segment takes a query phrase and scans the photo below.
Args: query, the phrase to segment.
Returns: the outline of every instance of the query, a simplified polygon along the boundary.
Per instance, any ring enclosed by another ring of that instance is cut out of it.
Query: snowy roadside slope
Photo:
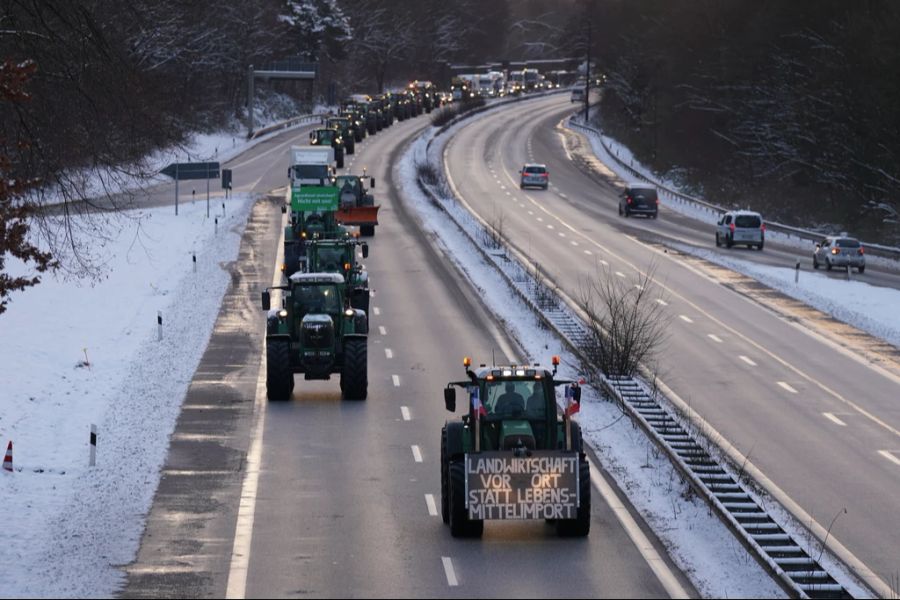
[[[704,597],[785,597],[784,593],[701,500],[692,495],[669,460],[660,454],[644,433],[629,420],[615,404],[602,400],[600,395],[585,387],[581,411],[577,417],[589,442],[602,464],[666,547],[675,563],[687,576]],[[465,208],[447,195],[439,207],[419,190],[415,165],[428,162],[440,172],[444,145],[455,128],[434,140],[435,128],[430,129],[413,143],[397,167],[397,177],[407,202],[443,254],[456,265],[477,291],[488,307],[528,354],[521,362],[548,362],[552,354],[562,355],[561,377],[578,378],[578,360],[552,335],[547,332],[528,307],[519,299],[493,267],[485,262],[461,227],[471,232],[477,228],[477,222]],[[468,119],[456,127],[469,125]]]
[[[0,548],[0,588],[3,596],[81,597],[113,595],[122,577],[116,566],[131,562],[136,551],[183,397],[210,337],[230,277],[228,267],[237,257],[241,236],[253,201],[245,195],[236,194],[215,235],[213,219],[206,219],[205,203],[185,203],[178,218],[167,208],[134,212],[143,215],[139,242],[132,227],[125,227],[107,247],[110,259],[107,279],[93,286],[44,278],[45,282],[17,298],[0,320],[0,339],[4,340],[0,367],[0,442],[13,439],[15,472],[0,474],[0,500],[7,516]],[[89,429],[92,423],[99,425],[97,467],[88,469]],[[157,310],[163,313],[164,338],[157,342]],[[197,272],[193,273],[192,252],[197,252]],[[80,364],[88,357],[91,366]]]

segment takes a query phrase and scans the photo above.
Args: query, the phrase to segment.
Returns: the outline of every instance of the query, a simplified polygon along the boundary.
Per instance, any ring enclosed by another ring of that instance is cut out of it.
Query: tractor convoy
[[[340,173],[346,156],[355,153],[357,143],[394,123],[427,113],[440,106],[441,96],[430,82],[415,81],[402,92],[372,96],[354,95],[341,104],[340,112],[309,133],[309,146],[291,146],[286,201],[281,212],[289,213],[284,229],[283,284],[262,291],[262,306],[266,313],[266,388],[269,401],[291,400],[297,373],[307,380],[328,380],[337,373],[343,399],[366,400],[368,393],[367,365],[370,297],[368,274],[359,260],[369,256],[369,245],[359,238],[374,236],[379,210],[374,197],[375,179],[365,174]],[[445,408],[455,413],[457,386],[466,390],[468,409],[460,421],[448,421],[440,432],[441,514],[453,537],[481,537],[485,520],[542,519],[554,524],[560,536],[587,536],[590,529],[591,476],[578,424],[570,419],[580,403],[580,388],[576,382],[555,379],[559,358],[554,357],[552,370],[541,366],[485,366],[473,369],[468,358],[464,360],[466,380],[449,383],[444,391]],[[557,390],[561,385],[568,404],[561,417],[557,409]],[[281,290],[280,304],[273,307],[271,290]]]

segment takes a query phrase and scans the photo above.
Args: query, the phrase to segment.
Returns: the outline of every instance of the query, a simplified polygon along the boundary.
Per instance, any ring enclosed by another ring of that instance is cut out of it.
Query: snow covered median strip
[[[0,338],[6,341],[2,367],[3,402],[0,406],[0,439],[14,440],[16,471],[3,477],[0,496],[7,518],[0,553],[0,590],[8,596],[75,597],[112,595],[124,578],[118,567],[133,560],[183,399],[212,332],[224,292],[230,282],[229,266],[236,258],[253,199],[242,193],[227,201],[226,217],[219,215],[218,233],[212,218],[206,219],[206,202],[184,203],[177,218],[170,207],[128,213],[141,219],[139,228],[127,225],[106,245],[108,278],[92,286],[46,277],[43,283],[17,298],[0,320]],[[97,467],[88,468],[90,424],[98,424]],[[157,341],[157,311],[163,315],[163,340]]]

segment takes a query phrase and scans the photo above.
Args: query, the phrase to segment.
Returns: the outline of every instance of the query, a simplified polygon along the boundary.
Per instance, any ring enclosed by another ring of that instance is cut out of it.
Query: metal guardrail
[[[650,179],[644,174],[635,169],[617,156],[615,150],[607,144],[601,131],[591,126],[580,123],[570,117],[568,125],[595,133],[611,158],[622,168],[629,172],[635,178],[651,183],[656,186],[661,195],[670,197],[673,201],[703,209],[716,216],[728,211],[729,209],[713,204],[670,188]],[[820,233],[778,223],[766,221],[767,229],[813,243],[821,241],[827,234]],[[867,253],[895,260],[900,260],[900,248],[862,242]]]
[[[249,133],[247,139],[252,140],[269,133],[307,122],[313,122],[317,120],[321,121],[328,115],[318,114],[307,114],[291,118],[268,126]]]

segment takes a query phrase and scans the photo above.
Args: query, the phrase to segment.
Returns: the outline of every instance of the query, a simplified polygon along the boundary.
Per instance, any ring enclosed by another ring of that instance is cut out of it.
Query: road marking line
[[[881,450],[877,452],[892,462],[900,466],[900,459],[892,453],[892,451],[885,450]]]
[[[376,316],[381,314],[380,308],[378,307],[373,307],[373,312]]]
[[[379,333],[384,336],[388,334],[387,333],[385,326],[379,326]]]
[[[587,255],[591,255],[593,254],[592,251],[586,249],[584,252]]]
[[[552,230],[553,229],[554,229],[553,225],[549,224],[548,223],[547,228]]]
[[[430,516],[438,516],[434,495],[430,494],[425,494],[425,498],[428,512]]]
[[[746,363],[751,366],[757,366],[757,364],[753,360],[746,356],[740,354],[739,358]]]
[[[568,199],[568,196],[566,194],[562,193],[560,193],[559,196],[564,199]]]
[[[577,241],[573,240],[569,243],[574,246],[578,246],[579,245]]]
[[[665,301],[661,299],[656,299],[656,302],[663,306],[668,306],[668,303]]]
[[[543,218],[541,217],[537,217],[537,221],[539,222],[543,222]]]
[[[385,350],[386,358],[391,359],[393,358],[393,353],[391,349],[389,348],[385,348]]]
[[[627,277],[625,275],[625,274],[619,271],[616,271],[615,274],[620,277],[623,278]]]
[[[402,417],[404,421],[410,421],[411,417],[409,409],[407,406],[401,406],[401,411]]]
[[[782,381],[778,381],[780,382],[777,382],[779,386],[788,391],[792,393],[798,393],[797,390],[792,387],[787,383]]]
[[[392,375],[392,379],[394,387],[399,387],[400,385],[400,380],[399,376],[395,374],[396,375]]]
[[[668,594],[670,598],[690,598],[683,588],[675,575],[655,549],[634,519],[628,509],[621,501],[616,493],[599,472],[597,465],[590,461],[590,480],[598,490],[625,530],[631,540]]]
[[[684,321],[688,323],[693,323],[693,320],[688,317],[689,316],[683,315],[678,316]]]
[[[609,266],[609,263],[606,261],[602,259],[599,259],[599,261],[602,265],[607,266]]]
[[[823,412],[823,416],[840,426],[847,426],[847,424],[832,413],[828,412]]]
[[[530,211],[529,209],[528,213],[531,217],[532,216],[534,215],[533,211]]]
[[[714,341],[718,343],[723,343],[723,340],[714,334],[708,334],[708,337]]]
[[[558,232],[558,236],[564,238],[566,237],[566,234],[563,232]]]
[[[412,452],[415,462],[419,463],[423,463],[422,455],[420,449],[418,445],[412,445],[411,448]]]
[[[452,563],[451,558],[446,556],[442,556],[442,561],[448,585],[452,587],[458,586],[458,581]]]

